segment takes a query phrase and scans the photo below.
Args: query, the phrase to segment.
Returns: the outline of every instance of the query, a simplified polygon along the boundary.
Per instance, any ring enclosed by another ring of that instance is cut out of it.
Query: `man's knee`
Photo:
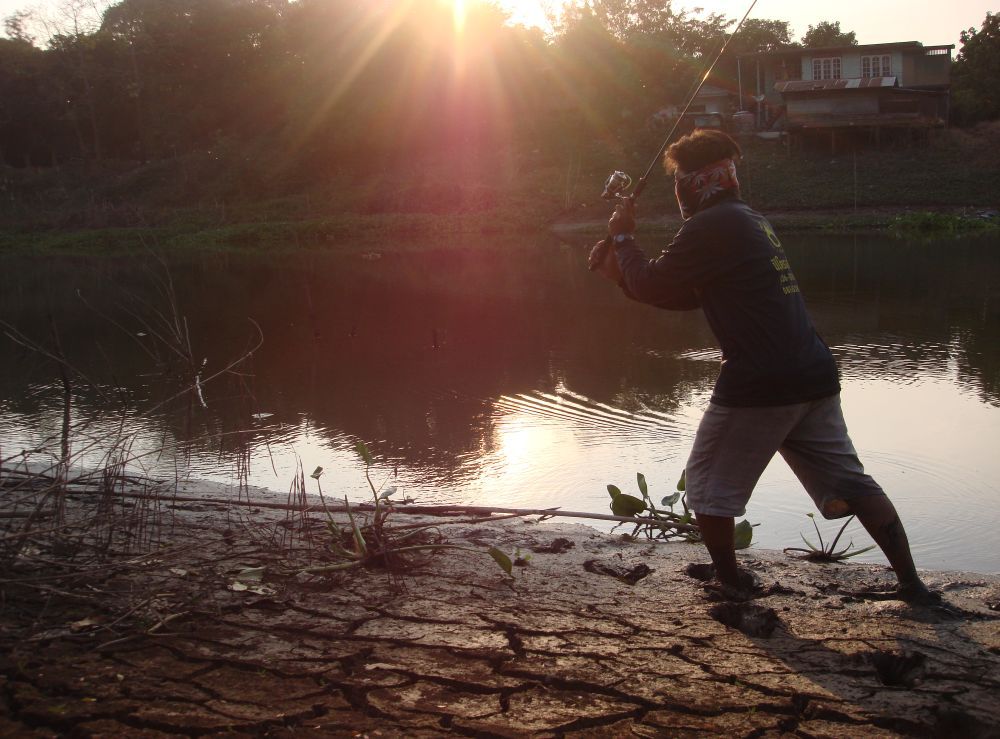
[[[862,519],[866,513],[870,513],[874,511],[895,510],[888,496],[881,488],[868,494],[842,500],[831,500],[834,510],[838,511],[842,510],[847,511],[836,516],[827,516],[827,518],[842,518],[848,515],[857,516]]]
[[[822,515],[827,519],[843,518],[849,515],[863,516],[866,512],[884,508],[889,501],[888,497],[880,488],[867,494],[848,498],[841,498],[833,497],[825,500],[821,508]]]
[[[853,513],[852,507],[849,501],[838,498],[830,498],[823,501],[820,511],[824,518],[829,520],[841,518],[845,517]]]

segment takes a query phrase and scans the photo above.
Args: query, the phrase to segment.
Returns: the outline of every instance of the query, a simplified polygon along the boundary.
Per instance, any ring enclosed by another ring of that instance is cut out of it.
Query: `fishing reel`
[[[632,186],[632,178],[626,173],[622,171],[614,171],[608,178],[605,183],[603,192],[601,198],[607,200],[621,200],[628,196],[623,194]]]
[[[632,195],[625,195],[626,191],[632,186],[632,178],[626,173],[622,171],[614,171],[608,178],[605,183],[602,199],[624,201],[630,198],[634,198],[638,191]],[[590,271],[595,271],[603,260],[604,256],[612,244],[609,236],[595,249],[591,256],[591,260],[588,267]]]

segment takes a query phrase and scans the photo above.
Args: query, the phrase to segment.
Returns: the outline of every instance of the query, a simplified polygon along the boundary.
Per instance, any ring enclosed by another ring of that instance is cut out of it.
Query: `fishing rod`
[[[712,73],[731,42],[753,10],[758,0],[753,0],[748,9],[733,31],[726,40],[700,79],[697,85],[689,95],[685,104],[659,149],[631,194],[625,194],[634,181],[626,172],[616,170],[607,178],[601,197],[606,200],[630,200],[634,202],[645,189],[650,175],[662,157],[677,130],[698,94]],[[596,257],[589,266],[590,271],[595,271],[603,261],[612,242],[609,235],[600,243],[600,247],[596,252]]]

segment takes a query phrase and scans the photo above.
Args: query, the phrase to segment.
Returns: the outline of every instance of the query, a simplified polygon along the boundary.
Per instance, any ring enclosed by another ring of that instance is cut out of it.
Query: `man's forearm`
[[[620,287],[630,299],[664,309],[682,311],[700,308],[700,299],[694,288],[681,282],[672,274],[668,265],[661,264],[659,260],[650,260],[633,241],[617,248],[616,255],[622,276]]]

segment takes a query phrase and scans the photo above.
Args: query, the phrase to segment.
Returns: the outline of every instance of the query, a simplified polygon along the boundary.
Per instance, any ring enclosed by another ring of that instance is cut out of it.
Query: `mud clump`
[[[714,577],[714,568],[712,564],[699,564],[691,563],[686,566],[684,570],[685,574],[694,579],[704,582],[711,581]]]
[[[575,546],[575,542],[564,537],[557,537],[548,544],[532,546],[531,551],[535,553],[542,553],[561,554],[571,549]]]
[[[913,688],[924,675],[927,658],[925,654],[918,652],[906,652],[899,654],[882,651],[878,651],[869,655],[869,660],[875,669],[881,683],[887,686]]]
[[[770,638],[774,631],[782,622],[773,609],[750,603],[737,603],[727,602],[718,604],[709,609],[709,615],[718,622],[735,629],[750,637],[759,638]]]
[[[583,565],[584,570],[591,573],[605,575],[614,577],[623,582],[630,585],[634,585],[638,582],[651,574],[653,570],[645,564],[639,564],[631,568],[614,566],[604,564],[595,560],[588,560]]]

